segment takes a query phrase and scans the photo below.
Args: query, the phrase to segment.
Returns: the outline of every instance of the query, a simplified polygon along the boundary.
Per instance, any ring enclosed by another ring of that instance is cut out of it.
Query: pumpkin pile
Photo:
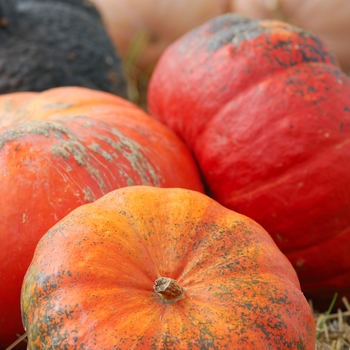
[[[169,126],[187,143],[197,160],[210,195],[224,206],[252,218],[265,228],[292,263],[298,274],[303,292],[312,299],[317,310],[326,310],[335,292],[342,296],[350,296],[350,85],[350,80],[342,71],[330,49],[317,36],[282,22],[265,20],[251,20],[242,16],[228,14],[212,20],[183,36],[166,50],[158,63],[150,82],[148,93],[148,104],[150,113]]]
[[[0,348],[9,346],[19,333],[27,332],[28,349],[230,349],[315,349],[316,325],[307,298],[311,298],[316,309],[326,310],[335,292],[350,299],[348,252],[350,248],[350,80],[341,70],[336,57],[325,43],[313,34],[279,21],[255,20],[231,13],[215,18],[187,33],[167,48],[155,68],[148,89],[148,113],[125,99],[110,93],[77,86],[58,87],[39,92],[27,91],[0,95],[0,234],[2,245],[0,256],[0,276],[3,287],[0,291]]]
[[[181,187],[203,192],[202,185],[195,161],[185,144],[167,127],[148,115],[138,107],[119,97],[105,92],[92,90],[81,87],[58,87],[39,93],[14,93],[0,96],[0,176],[1,180],[0,195],[0,231],[2,246],[0,253],[0,274],[1,278],[0,301],[0,348],[5,348],[16,340],[16,334],[24,332],[21,322],[20,305],[20,291],[23,278],[32,258],[36,244],[49,228],[75,208],[85,203],[91,202],[117,188],[135,185],[145,185],[163,187]]]

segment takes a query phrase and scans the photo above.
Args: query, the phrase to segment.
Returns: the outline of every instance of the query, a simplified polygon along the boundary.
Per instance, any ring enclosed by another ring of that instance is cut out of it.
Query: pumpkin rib
[[[296,268],[298,272],[302,275],[303,273],[304,264],[298,262],[300,258],[306,255],[313,257],[308,263],[308,265],[313,264],[314,268],[312,269],[317,269],[318,264],[318,260],[323,260],[329,262],[325,264],[329,269],[335,262],[336,259],[337,269],[336,271],[331,270],[326,272],[324,267],[322,276],[315,274],[315,273],[310,275],[307,280],[307,284],[317,280],[328,282],[326,281],[333,278],[331,277],[336,277],[342,275],[344,271],[348,271],[347,263],[347,259],[345,257],[339,258],[340,253],[328,250],[326,255],[320,257],[318,251],[322,246],[326,251],[326,248],[333,245],[338,240],[346,240],[346,235],[350,232],[350,228],[348,228],[339,233],[335,234],[327,239],[322,241],[319,246],[312,245],[299,250],[295,250],[288,253],[288,258],[293,261]]]
[[[301,62],[295,65],[283,68],[284,69],[274,71],[267,76],[261,76],[260,79],[255,80],[253,85],[246,85],[244,88],[239,90],[235,95],[235,101],[239,99],[246,94],[253,92],[258,86],[282,77],[290,72],[292,72],[299,68],[305,66],[310,67],[319,67],[328,68],[329,64],[320,62]],[[229,106],[232,101],[232,96],[228,96],[227,102],[217,106],[219,107],[216,111],[212,110],[212,117],[203,124],[202,127],[198,128],[196,134],[197,136],[193,144],[191,144],[192,149],[196,149],[197,147],[198,140],[206,131],[211,129],[212,125],[217,122],[216,118],[220,118],[221,113],[225,110],[229,108]]]
[[[307,287],[309,283],[314,288],[319,288],[323,290],[328,290],[328,292],[332,292],[333,290],[333,297],[335,293],[341,294],[344,290],[346,293],[346,288],[343,287],[344,280],[349,280],[350,276],[349,271],[342,271],[341,273],[337,273],[333,275],[330,277],[325,277],[322,281],[309,279],[307,283],[306,282]],[[314,293],[310,295],[310,300],[311,300]],[[325,303],[328,299],[329,298],[325,298]],[[339,281],[340,279],[340,283],[339,285]],[[333,287],[336,286],[335,288]],[[322,310],[317,310],[320,311]]]
[[[319,159],[323,158],[330,154],[336,154],[336,150],[344,147],[345,146],[350,146],[350,139],[346,139],[341,142],[330,146],[321,153],[310,155],[311,158],[305,159],[301,162],[294,165],[288,169],[289,173],[282,172],[279,174],[269,178],[270,179],[264,180],[264,185],[261,185],[261,182],[257,183],[251,183],[239,189],[234,191],[234,195],[227,200],[226,205],[230,207],[238,198],[246,197],[250,197],[251,195],[260,191],[268,190],[272,190],[274,186],[279,186],[281,183],[286,182],[291,178],[295,178],[295,172],[296,172],[305,167],[305,163],[307,166],[312,168],[311,163],[319,163]]]
[[[318,170],[312,166],[313,164],[320,165],[319,159],[329,159],[331,158],[326,156],[331,153],[335,155],[333,158],[333,163],[339,163],[343,158],[338,152],[331,152],[339,148],[339,143],[331,147],[326,151],[315,155],[311,158],[297,165],[298,166],[289,167],[288,172],[278,177],[276,176],[264,181],[264,184],[256,183],[257,188],[252,188],[244,187],[234,193],[234,196],[230,196],[230,198],[225,200],[226,206],[233,208],[237,207],[237,204],[249,201],[253,197],[257,198],[261,194],[263,194],[269,191],[273,194],[275,188],[284,184],[288,184],[289,180],[294,178],[298,178],[297,174],[306,170],[307,169],[313,169],[312,173],[322,175],[323,169],[328,165],[321,164]],[[349,227],[339,231],[338,227],[334,227],[333,230],[330,229],[322,231],[322,236],[320,235],[312,237],[308,240],[301,241],[294,241],[293,245],[288,245],[283,247],[283,252],[288,255],[294,252],[304,250],[317,244],[318,245],[322,242],[326,242],[336,236],[349,231]],[[302,215],[309,217],[311,213],[307,212],[303,212],[303,207],[299,211],[299,220],[302,220]],[[323,198],[332,194],[334,190],[333,188],[328,188],[328,192],[323,191],[322,194]],[[347,145],[350,152],[350,140],[343,140],[342,146]],[[337,182],[334,182],[334,186],[336,186]],[[342,218],[345,214],[343,210]],[[254,187],[252,185],[248,187]],[[328,218],[325,217],[324,220]]]
[[[201,266],[196,264],[200,259],[204,261],[205,255],[204,251],[202,255],[196,249],[196,253],[194,256],[197,260],[190,261],[190,262],[183,266],[183,272],[177,279],[181,285],[184,280],[196,281],[196,285],[200,285],[202,283],[206,283],[204,278],[201,282],[200,278],[202,277],[202,270]],[[244,265],[254,256],[254,259],[256,259],[256,264],[258,264],[260,260],[265,258],[262,253],[259,258],[255,257],[253,252],[257,253],[253,245],[250,247],[246,247],[244,251],[237,252],[234,259],[236,266]],[[206,269],[207,272],[211,272],[213,270],[224,270],[227,266],[232,265],[232,261],[226,261],[226,260],[221,263],[213,263],[212,266]],[[262,251],[268,252],[268,247],[271,242],[259,242],[259,249]],[[242,272],[238,269],[233,273],[232,271],[232,276],[238,275]],[[231,244],[234,244],[234,237],[232,237]],[[272,267],[269,265],[266,266],[270,269]],[[261,264],[258,269],[262,269]],[[184,287],[188,287],[187,283]],[[234,268],[234,265],[231,267],[229,268]],[[285,265],[284,268],[288,268]],[[249,275],[249,273],[246,274]]]
[[[254,85],[250,85],[236,94],[234,99],[230,99],[220,106],[218,111],[214,112],[212,116],[203,127],[198,130],[198,134],[191,147],[195,151],[200,149],[202,145],[198,144],[205,133],[210,133],[212,129],[216,127],[216,124],[219,124],[221,119],[225,117],[225,111],[226,111],[232,114],[231,108],[235,111],[236,104],[240,108],[242,108],[241,104],[242,104],[241,100],[245,101],[247,95],[249,99],[251,96],[254,97],[254,91],[259,91],[259,87],[266,85],[270,82],[272,83],[281,76],[285,75],[286,71],[290,71],[292,79],[295,72],[299,70],[299,66],[292,66],[285,70],[275,72],[268,77],[264,77]],[[332,82],[339,81],[343,84],[349,85],[345,75],[339,76],[337,69],[330,69],[327,64],[317,62],[312,64],[308,63],[305,64],[308,68],[313,69],[317,68],[318,69],[315,74],[325,73],[329,72],[332,78]],[[275,116],[275,119],[268,121],[273,123],[281,122],[285,123],[285,119],[292,121],[294,116],[300,115],[300,111],[293,111],[288,114],[281,116]],[[336,103],[338,96],[334,92],[332,96],[327,96],[327,103]],[[263,129],[259,131],[263,135]],[[284,79],[288,81],[288,78]],[[281,120],[282,116],[284,120]],[[249,109],[247,111],[249,114]]]

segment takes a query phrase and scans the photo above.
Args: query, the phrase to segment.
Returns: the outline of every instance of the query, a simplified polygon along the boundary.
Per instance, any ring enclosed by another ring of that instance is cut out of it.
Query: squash
[[[137,74],[150,73],[162,53],[168,45],[189,30],[203,23],[213,17],[222,14],[227,11],[229,2],[228,0],[194,0],[190,1],[178,0],[176,2],[159,0],[133,0],[129,1],[111,0],[91,0],[101,13],[106,29],[110,36],[112,41],[126,64],[131,64],[137,66]]]
[[[350,297],[350,263],[348,256],[350,245],[350,80],[340,69],[332,52],[317,36],[282,22],[266,20],[251,20],[242,16],[228,14],[214,19],[188,33],[168,48],[160,60],[151,79],[148,95],[148,105],[150,113],[168,125],[189,145],[202,171],[210,195],[222,204],[255,220],[267,230],[296,268],[304,293],[313,300],[316,307],[327,308],[335,292]]]
[[[127,85],[121,60],[105,29],[98,11],[91,4],[87,6],[85,0],[6,0],[0,2],[0,41],[1,45],[0,56],[0,94],[21,91],[41,91],[60,86],[82,86],[93,89],[107,91],[127,98]]]
[[[295,271],[265,230],[253,220],[231,211],[199,192],[182,189],[163,189],[146,186],[134,186],[113,191],[93,203],[83,205],[71,212],[45,234],[37,246],[34,257],[24,279],[21,296],[23,322],[28,336],[28,348],[33,349],[95,349],[199,349],[315,349],[315,324],[311,310],[300,289]]]
[[[194,0],[190,1],[182,0],[173,1],[151,0],[91,0],[97,7],[101,14],[108,32],[115,46],[124,60],[131,60],[130,64],[136,64],[138,74],[149,72],[155,65],[165,49],[176,40],[190,30],[219,15],[232,12],[258,19],[275,19],[285,21],[304,29],[312,32],[326,42],[335,53],[345,71],[350,73],[350,53],[349,44],[350,22],[350,4],[348,0],[321,1],[317,0],[234,0]]]
[[[16,340],[16,334],[23,332],[20,313],[20,291],[22,280],[32,258],[35,247],[42,235],[54,224],[79,205],[93,201],[112,190],[121,187],[142,184],[163,187],[183,187],[203,192],[202,185],[194,159],[185,144],[168,128],[149,116],[138,107],[112,94],[75,87],[60,87],[40,93],[8,114],[17,124],[4,126],[0,132],[0,176],[1,180],[0,195],[0,237],[2,244],[0,255],[0,274],[3,287],[0,291],[0,348],[5,348]],[[11,100],[11,94],[3,98]],[[0,118],[1,122],[10,122]]]
[[[255,0],[251,1],[241,0],[231,0],[231,11],[235,11],[243,15],[258,19],[275,19],[284,21],[312,32],[326,42],[336,55],[344,71],[350,73],[350,50],[349,46],[350,24],[350,2],[347,0],[322,1],[318,0],[276,0],[269,1],[263,0]]]
[[[0,95],[0,127],[4,127],[4,126],[13,124],[13,114],[17,111],[19,107],[27,102],[27,101],[32,99],[38,92],[28,92],[16,92]]]

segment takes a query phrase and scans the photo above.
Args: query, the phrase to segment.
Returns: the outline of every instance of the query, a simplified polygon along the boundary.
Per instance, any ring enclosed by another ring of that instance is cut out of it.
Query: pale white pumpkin
[[[119,51],[121,57],[129,59],[142,70],[147,70],[152,68],[166,47],[175,40],[186,32],[193,28],[202,24],[211,18],[229,11],[229,0],[92,0],[100,11],[102,15],[107,29],[113,42]]]

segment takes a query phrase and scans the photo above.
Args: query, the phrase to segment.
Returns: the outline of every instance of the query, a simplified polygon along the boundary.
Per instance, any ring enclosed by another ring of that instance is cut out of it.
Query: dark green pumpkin
[[[127,86],[120,59],[104,27],[98,11],[91,4],[87,6],[84,0],[0,0],[0,18],[2,18],[0,26],[0,41],[1,45],[0,56],[0,94],[21,91],[41,91],[60,86],[80,86],[114,93],[123,97],[127,97]]]

